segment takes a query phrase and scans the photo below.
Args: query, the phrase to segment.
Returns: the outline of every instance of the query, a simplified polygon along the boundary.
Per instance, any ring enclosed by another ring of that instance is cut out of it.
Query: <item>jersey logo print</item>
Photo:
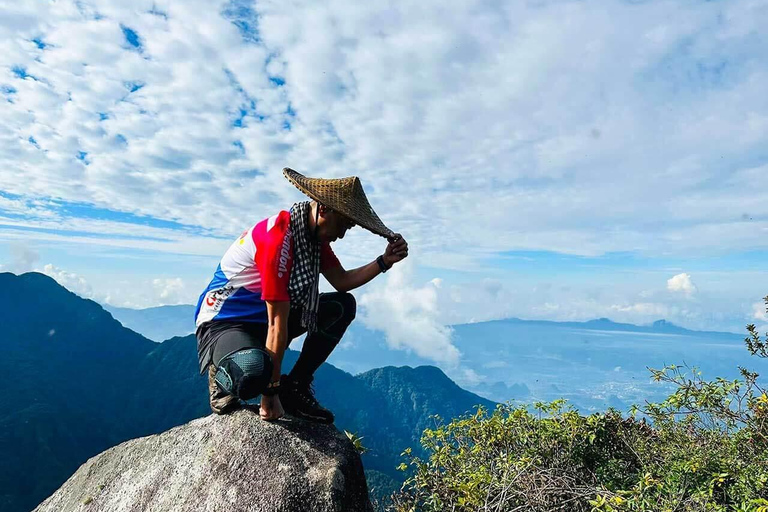
[[[278,273],[278,277],[282,278],[287,270],[287,266],[290,259],[290,245],[292,233],[289,227],[286,232],[282,243],[279,262]]]
[[[230,285],[227,286],[214,291],[207,296],[205,300],[206,305],[210,307],[215,311],[221,310],[220,309],[226,299],[233,294],[236,290],[236,288]]]

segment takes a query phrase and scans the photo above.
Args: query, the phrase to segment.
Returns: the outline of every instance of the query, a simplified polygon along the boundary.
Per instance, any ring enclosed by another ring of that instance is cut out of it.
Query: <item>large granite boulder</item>
[[[204,417],[156,435],[130,440],[107,450],[87,461],[51,496],[37,507],[36,511],[64,512],[69,511],[197,511],[284,511],[289,512],[372,511],[361,459],[346,436],[334,426],[308,422],[286,416],[277,422],[263,422],[256,411],[245,409],[229,415]]]

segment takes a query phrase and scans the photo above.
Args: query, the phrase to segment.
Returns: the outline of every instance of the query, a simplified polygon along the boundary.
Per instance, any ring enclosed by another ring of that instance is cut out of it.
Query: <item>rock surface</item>
[[[130,440],[107,450],[87,461],[58,490],[35,509],[40,512],[93,511],[196,511],[284,511],[289,512],[372,511],[361,460],[351,443],[335,426],[312,423],[287,416],[276,422],[263,422],[254,410],[244,409],[229,415],[204,417],[157,435]]]

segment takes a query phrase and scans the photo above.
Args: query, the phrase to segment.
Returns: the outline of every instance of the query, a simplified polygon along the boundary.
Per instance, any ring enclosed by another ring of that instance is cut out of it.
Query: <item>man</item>
[[[369,204],[358,178],[324,179],[306,177],[286,167],[283,171],[286,178],[311,199],[261,221],[244,232],[225,253],[210,283],[199,299],[196,311],[198,351],[201,374],[209,370],[209,402],[214,413],[225,414],[241,406],[240,400],[252,398],[261,394],[260,417],[265,420],[277,420],[286,412],[295,416],[319,422],[332,423],[335,416],[315,399],[311,385],[314,373],[337,345],[356,313],[356,303],[349,291],[366,283],[409,255],[406,240],[384,225]],[[341,238],[356,224],[385,238],[389,242],[383,254],[367,265],[351,270],[344,270],[329,244]],[[283,353],[292,340],[306,332],[307,336],[300,355],[289,375],[281,375]],[[337,292],[318,294],[318,284],[320,271]]]

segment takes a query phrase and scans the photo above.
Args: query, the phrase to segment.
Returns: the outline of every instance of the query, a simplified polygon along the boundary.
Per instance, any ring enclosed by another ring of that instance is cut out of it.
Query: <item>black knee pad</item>
[[[262,393],[270,382],[273,369],[273,364],[270,356],[265,350],[258,348],[247,348],[232,353],[221,359],[215,376],[215,380],[221,389],[243,400],[248,400],[256,397]]]

